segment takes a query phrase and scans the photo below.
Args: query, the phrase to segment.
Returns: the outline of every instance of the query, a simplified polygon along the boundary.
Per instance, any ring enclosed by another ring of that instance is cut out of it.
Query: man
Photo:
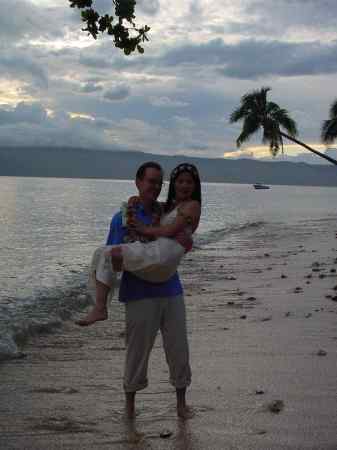
[[[152,283],[142,280],[133,274],[125,271],[122,275],[119,293],[119,300],[125,304],[126,318],[126,340],[127,345],[124,378],[124,386],[126,402],[126,413],[128,418],[133,418],[135,413],[135,397],[137,391],[143,389],[148,385],[147,374],[148,361],[157,333],[161,330],[166,357],[169,367],[171,384],[176,387],[177,407],[177,412],[180,417],[187,418],[189,414],[185,399],[186,389],[191,381],[191,372],[189,364],[189,359],[183,291],[179,277],[177,273],[170,279],[163,283]],[[151,224],[155,203],[161,191],[163,180],[163,171],[159,164],[152,162],[148,162],[139,167],[136,176],[136,185],[139,192],[140,204],[136,214],[138,219],[145,224]],[[122,225],[122,217],[120,211],[112,218],[107,245],[116,245],[121,244],[127,231]],[[183,246],[190,247],[190,238],[182,235],[177,238]]]

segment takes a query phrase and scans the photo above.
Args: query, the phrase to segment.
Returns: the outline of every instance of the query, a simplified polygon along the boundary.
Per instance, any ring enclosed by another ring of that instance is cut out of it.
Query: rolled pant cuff
[[[148,383],[142,383],[144,384],[133,385],[135,386],[127,385],[129,386],[124,385],[123,387],[125,392],[128,393],[130,393],[145,389],[148,385]]]
[[[188,380],[184,382],[180,381],[181,382],[176,382],[172,380],[170,380],[170,384],[175,388],[178,389],[182,389],[187,387],[190,386],[191,382],[191,380]]]

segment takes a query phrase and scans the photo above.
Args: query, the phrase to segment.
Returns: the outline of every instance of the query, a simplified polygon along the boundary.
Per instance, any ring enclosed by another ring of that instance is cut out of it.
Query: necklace
[[[149,242],[154,240],[154,238],[146,237],[137,232],[132,225],[134,223],[137,221],[137,211],[140,205],[139,197],[133,197],[132,202],[123,202],[121,207],[122,217],[122,226],[128,229],[123,239],[123,243],[128,243],[137,241],[144,242]],[[152,207],[151,222],[148,226],[159,226],[162,212],[162,209],[159,202],[155,202]]]

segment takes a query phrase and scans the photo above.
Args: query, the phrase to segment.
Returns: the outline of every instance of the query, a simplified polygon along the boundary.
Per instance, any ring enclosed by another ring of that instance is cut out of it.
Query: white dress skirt
[[[141,279],[154,283],[159,283],[164,282],[171,278],[175,273],[180,262],[185,253],[184,247],[172,238],[160,237],[157,240],[145,243],[139,241],[117,245],[122,249],[123,261],[123,270],[131,272]],[[96,284],[96,280],[110,287],[110,298],[117,283],[117,274],[112,270],[111,257],[106,254],[113,246],[101,246],[95,250],[91,263],[89,281],[89,290],[94,292]],[[161,218],[161,225],[167,225],[173,223],[177,214],[177,208]]]

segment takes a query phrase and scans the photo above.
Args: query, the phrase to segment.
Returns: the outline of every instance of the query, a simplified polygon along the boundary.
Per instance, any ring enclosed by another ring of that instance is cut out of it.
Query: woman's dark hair
[[[197,169],[193,164],[183,163],[178,165],[175,169],[172,170],[170,177],[170,181],[165,209],[166,212],[170,210],[175,202],[176,195],[175,188],[175,182],[179,175],[183,173],[189,173],[192,177],[195,184],[195,188],[192,194],[191,198],[199,202],[201,207],[202,200],[201,199],[201,184],[199,174]]]

